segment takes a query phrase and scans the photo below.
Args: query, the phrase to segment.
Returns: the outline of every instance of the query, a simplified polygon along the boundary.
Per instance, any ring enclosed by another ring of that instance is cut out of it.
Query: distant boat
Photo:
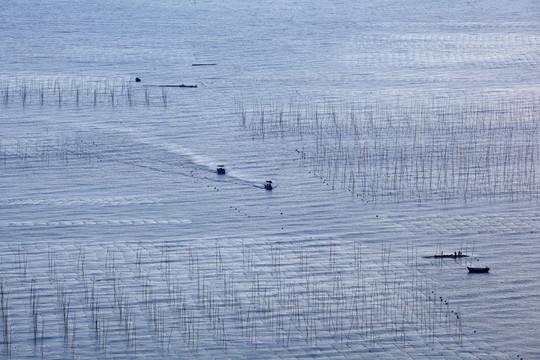
[[[470,267],[468,266],[467,268],[470,274],[471,273],[488,273],[490,269],[490,268],[486,266],[487,267]]]
[[[151,84],[149,85],[144,85],[144,86],[148,87],[152,87],[171,88],[197,88],[197,85],[175,84]]]
[[[464,254],[460,252],[456,252],[452,254],[442,254],[444,253],[434,255],[426,256],[423,257],[425,258],[453,258],[453,259],[465,257],[469,257],[469,255]]]
[[[218,165],[216,170],[217,174],[224,175],[226,172],[224,165]]]
[[[166,84],[162,85],[157,85],[160,87],[178,88],[197,88],[197,85],[191,85],[181,84],[177,85],[171,84]]]
[[[268,180],[266,181],[264,186],[266,190],[272,190],[273,188],[273,186],[272,181]]]

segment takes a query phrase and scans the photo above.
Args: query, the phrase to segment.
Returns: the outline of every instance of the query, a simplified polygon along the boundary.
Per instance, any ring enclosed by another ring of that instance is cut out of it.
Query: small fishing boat
[[[454,254],[442,254],[444,253],[427,256],[424,256],[424,258],[451,258],[455,259],[458,258],[469,257],[469,255],[464,254],[460,251],[456,252],[452,253]]]
[[[146,87],[151,87],[170,88],[197,88],[197,86],[196,84],[192,85],[180,84],[151,84],[147,85],[143,85]]]
[[[273,185],[272,181],[268,180],[266,181],[264,186],[266,190],[271,190],[273,189]]]
[[[161,85],[157,85],[160,87],[165,88],[197,88],[197,85],[193,85],[179,84],[178,85],[174,84],[165,84]]]
[[[486,266],[487,267],[471,267],[467,266],[469,273],[488,273],[490,269],[490,268]]]
[[[224,165],[218,165],[216,170],[217,174],[224,175],[226,172]]]

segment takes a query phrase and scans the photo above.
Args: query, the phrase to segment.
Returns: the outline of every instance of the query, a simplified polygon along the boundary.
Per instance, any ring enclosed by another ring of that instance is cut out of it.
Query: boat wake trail
[[[204,155],[199,154],[184,146],[166,141],[159,137],[144,135],[137,131],[125,128],[119,129],[119,131],[129,136],[130,142],[139,145],[141,148],[133,152],[134,154],[126,153],[125,156],[116,157],[110,161],[120,162],[129,165],[167,173],[176,173],[180,175],[202,179],[220,183],[233,183],[239,185],[252,187],[260,189],[265,189],[265,180],[255,179],[225,166],[226,173],[222,175],[217,174],[217,166],[223,163]]]

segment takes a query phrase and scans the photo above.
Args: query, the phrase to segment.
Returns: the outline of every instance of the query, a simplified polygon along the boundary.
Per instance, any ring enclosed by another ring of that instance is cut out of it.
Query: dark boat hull
[[[160,87],[180,88],[197,88],[197,85],[187,85],[183,84],[175,85],[170,85],[167,84],[163,85],[157,85]]]
[[[424,258],[450,258],[454,259],[459,258],[469,257],[469,255],[461,254],[438,254],[440,255],[436,255],[424,256]]]
[[[490,269],[491,268],[486,267],[482,268],[474,267],[467,267],[469,272],[472,273],[488,273]]]

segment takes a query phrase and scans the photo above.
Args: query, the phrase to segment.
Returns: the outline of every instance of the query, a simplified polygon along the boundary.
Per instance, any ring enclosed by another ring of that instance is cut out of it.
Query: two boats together
[[[464,254],[460,251],[448,254],[446,254],[442,253],[429,256],[424,256],[424,258],[451,258],[453,259],[469,257],[469,255]],[[467,266],[469,273],[488,273],[490,269],[490,268],[486,266],[484,267],[479,267]]]
[[[226,171],[224,165],[218,165],[216,171],[218,175],[225,175],[226,173]],[[264,182],[264,188],[267,190],[272,190],[274,186],[273,185],[272,181],[268,180]]]

